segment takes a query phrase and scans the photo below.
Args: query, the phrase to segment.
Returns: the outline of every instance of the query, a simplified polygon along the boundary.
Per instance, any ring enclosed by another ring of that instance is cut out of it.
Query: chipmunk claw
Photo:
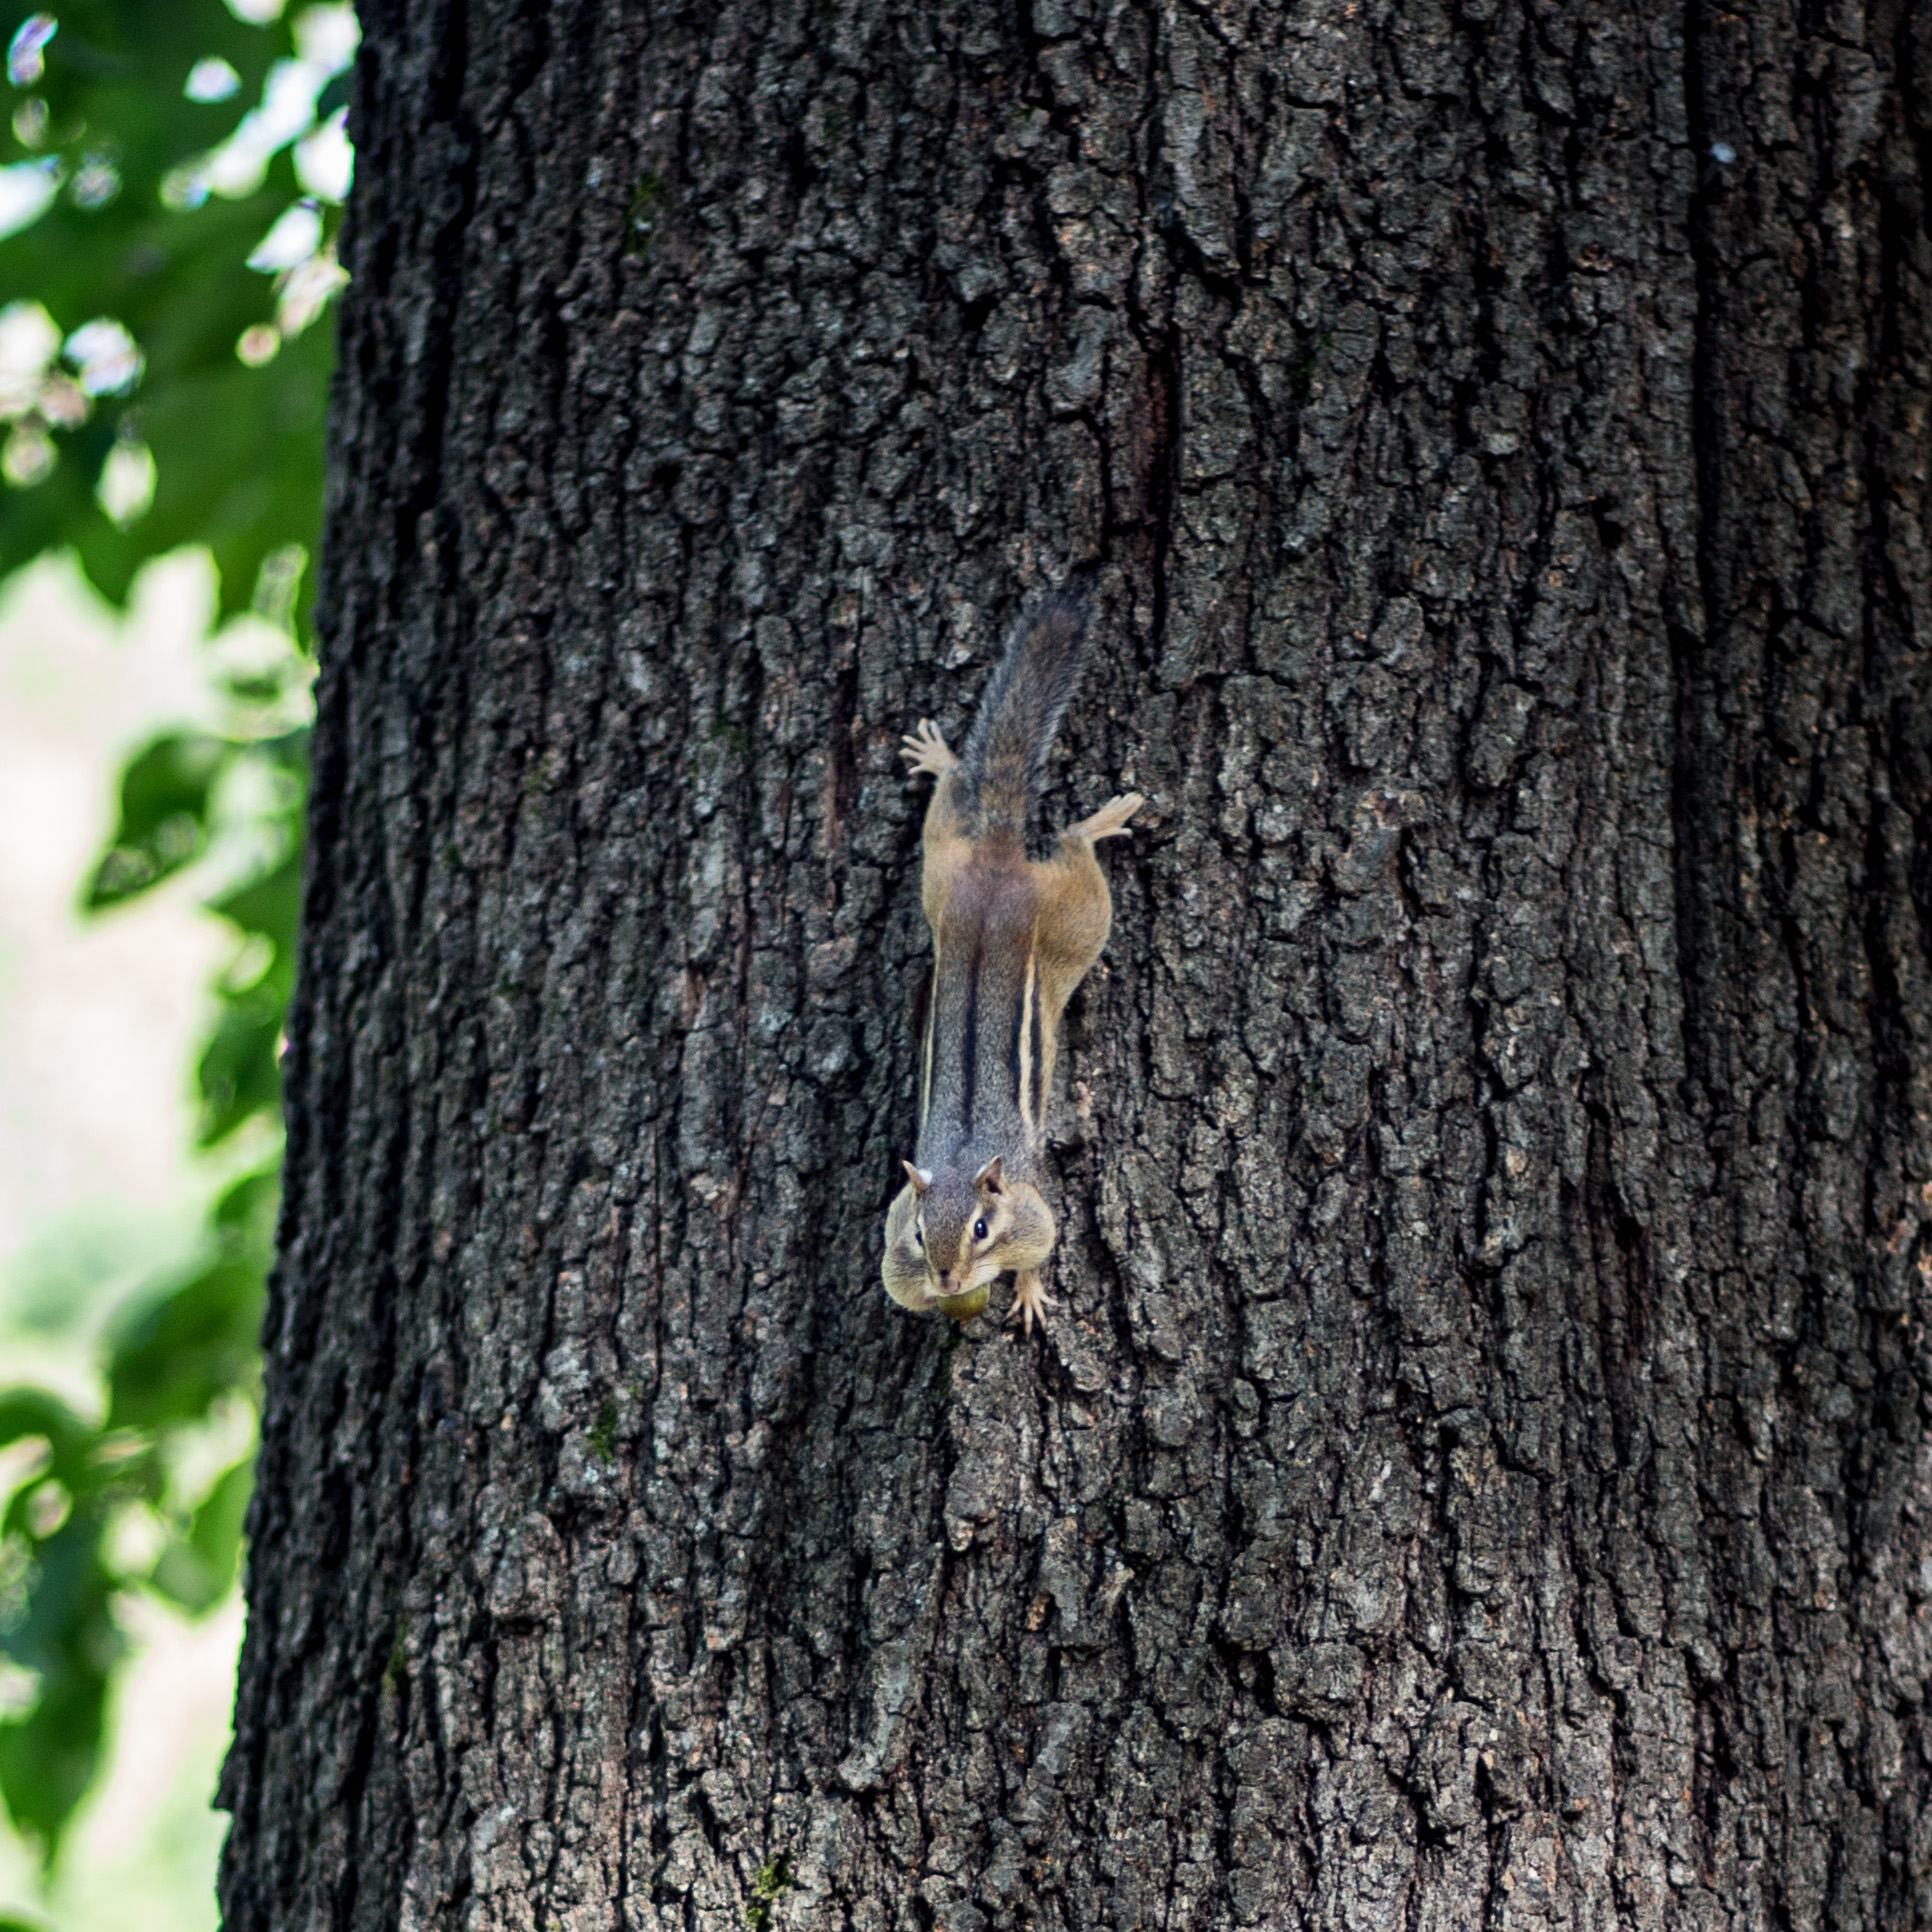
[[[1053,1304],[1045,1292],[1040,1275],[1036,1271],[1016,1274],[1014,1301],[1002,1325],[1010,1325],[1017,1319],[1022,1321],[1024,1334],[1030,1339],[1033,1323],[1037,1317],[1044,1335],[1047,1327],[1046,1312]]]

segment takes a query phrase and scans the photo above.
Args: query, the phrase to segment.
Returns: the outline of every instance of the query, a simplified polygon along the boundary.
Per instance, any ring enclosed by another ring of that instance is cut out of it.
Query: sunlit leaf
[[[252,1455],[227,1470],[195,1512],[187,1535],[172,1538],[157,1560],[151,1579],[154,1586],[193,1614],[202,1614],[222,1600],[233,1586],[238,1568],[245,1516],[253,1485],[254,1463]]]
[[[138,1311],[122,1328],[109,1362],[109,1427],[153,1428],[203,1417],[220,1395],[250,1381],[254,1372],[265,1287],[258,1258],[228,1243],[223,1251],[187,1280]]]
[[[279,1107],[281,1091],[280,1056],[283,1025],[293,985],[296,937],[301,900],[301,855],[294,851],[274,870],[212,903],[211,907],[244,933],[264,941],[257,973],[240,984],[224,985],[222,1008],[197,1070],[201,1099],[197,1136],[204,1147],[216,1144],[257,1113]]]
[[[281,1091],[279,1052],[286,997],[274,983],[268,981],[227,1000],[196,1071],[202,1098],[198,1119],[198,1141],[204,1148],[217,1144],[258,1112],[278,1104]]]
[[[50,1392],[33,1386],[0,1391],[0,1446],[29,1437],[47,1438],[57,1458],[81,1453],[93,1434],[65,1402]]]
[[[0,140],[0,289],[31,294],[65,335],[93,326],[97,346],[121,329],[139,361],[98,362],[79,421],[65,405],[19,418],[0,450],[0,564],[6,570],[45,550],[72,545],[99,589],[121,600],[141,562],[190,541],[209,541],[217,557],[223,613],[246,609],[262,559],[289,542],[313,552],[319,518],[323,414],[332,344],[318,327],[253,368],[236,355],[245,332],[277,326],[278,279],[247,267],[248,256],[305,191],[293,145],[333,114],[340,82],[329,75],[354,42],[353,17],[340,7],[293,8],[285,19],[251,25],[217,0],[82,0],[59,10],[59,32],[35,52],[44,69]],[[122,444],[145,446],[154,460],[154,500],[143,515],[116,520],[97,498],[103,467]],[[326,132],[302,152],[301,171],[329,187],[346,172]],[[319,245],[331,242],[340,214],[332,200],[317,199],[304,217]],[[203,167],[222,178],[218,188],[191,186]],[[107,380],[137,366],[138,379]]]
[[[199,858],[207,845],[209,804],[213,789],[235,746],[208,734],[171,734],[154,742],[131,761],[123,773],[119,823],[86,891],[84,906],[99,911],[137,896]]]
[[[292,953],[300,915],[302,875],[300,854],[292,852],[268,873],[211,901],[208,907],[246,934],[259,934],[272,941],[280,955]]]
[[[229,1237],[241,1243],[265,1265],[271,1257],[281,1194],[280,1166],[248,1175],[233,1183],[221,1196],[211,1213],[211,1223]]]

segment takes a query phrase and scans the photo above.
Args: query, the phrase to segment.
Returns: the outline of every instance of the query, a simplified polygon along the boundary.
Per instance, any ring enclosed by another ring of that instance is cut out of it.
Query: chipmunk
[[[921,1119],[915,1158],[902,1163],[908,1180],[888,1210],[882,1274],[887,1294],[903,1307],[964,1321],[984,1311],[991,1283],[1004,1271],[1016,1273],[1013,1317],[1023,1317],[1027,1335],[1049,1306],[1039,1273],[1055,1242],[1055,1221],[1037,1186],[1060,1017],[1070,996],[1101,953],[1111,926],[1111,899],[1094,850],[1097,841],[1124,833],[1143,798],[1126,792],[1059,835],[1051,858],[1034,862],[1026,851],[1027,823],[1042,786],[1047,756],[1077,681],[1087,634],[1087,604],[1063,594],[1021,618],[984,696],[961,758],[927,718],[903,740],[911,775],[930,772],[937,780],[924,823],[923,906],[934,940],[934,970],[922,1050]]]

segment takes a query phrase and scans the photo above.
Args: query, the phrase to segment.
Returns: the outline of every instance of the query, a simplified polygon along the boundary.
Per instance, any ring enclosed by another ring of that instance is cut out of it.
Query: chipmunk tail
[[[1091,601],[1082,590],[1054,595],[1023,613],[1013,629],[1003,657],[986,689],[962,755],[976,836],[1008,836],[1023,842],[1033,806],[1043,786],[1049,752],[1078,681],[1088,641]]]

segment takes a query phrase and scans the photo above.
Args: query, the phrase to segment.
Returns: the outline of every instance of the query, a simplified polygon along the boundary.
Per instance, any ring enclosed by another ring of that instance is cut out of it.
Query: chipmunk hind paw
[[[1068,830],[1067,837],[1093,842],[1123,834],[1129,829],[1129,822],[1145,801],[1143,796],[1135,791],[1116,796],[1094,813]]]
[[[909,776],[923,772],[938,776],[958,767],[961,761],[948,745],[932,719],[922,719],[913,733],[904,734],[900,755],[908,762]]]

